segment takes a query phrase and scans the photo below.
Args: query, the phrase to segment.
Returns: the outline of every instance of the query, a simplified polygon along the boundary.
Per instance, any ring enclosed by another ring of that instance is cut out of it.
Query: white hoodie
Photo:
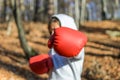
[[[55,53],[55,50],[52,48],[49,53],[52,57],[53,62],[54,66],[53,70],[50,72],[50,76],[48,80],[81,80],[81,76],[83,64],[84,58],[84,48],[81,50],[77,56],[72,58],[68,58],[58,55],[56,51]],[[71,28],[77,30],[77,28],[73,18],[64,14],[56,14],[58,15],[53,15],[53,17],[55,17],[60,21],[61,25],[62,26]]]

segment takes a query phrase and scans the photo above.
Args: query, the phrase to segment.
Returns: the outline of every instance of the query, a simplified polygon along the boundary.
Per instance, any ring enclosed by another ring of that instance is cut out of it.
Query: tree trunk
[[[12,31],[12,16],[7,22],[7,36],[10,36]]]
[[[40,0],[39,3],[38,13],[39,17],[37,17],[41,19],[39,20],[42,21],[44,20],[44,12],[45,8],[44,5],[45,1],[44,3],[45,0]]]
[[[49,17],[54,14],[54,0],[49,0],[48,7],[48,15]]]
[[[6,33],[9,37],[11,35],[12,29],[13,16],[11,8],[10,1],[6,2],[7,3],[6,7],[9,9],[5,9],[6,11],[6,17],[5,17],[7,25],[7,33]],[[8,11],[7,12],[7,10],[8,10]]]
[[[58,0],[54,0],[54,14],[57,14],[58,12]]]
[[[79,20],[80,18],[79,13],[80,15],[79,8],[79,2],[80,4],[79,0],[75,0],[75,19],[78,29],[79,27]]]
[[[34,10],[33,14],[34,18],[33,16],[33,21],[37,21],[38,8],[37,6],[38,4],[38,0],[34,0],[34,5],[29,5],[31,6],[35,6],[32,8],[34,8],[33,12]]]
[[[102,20],[108,19],[107,18],[107,11],[108,13],[107,8],[107,1],[105,0],[101,0],[102,2]]]
[[[6,8],[7,4],[6,6],[7,0],[4,0],[4,21],[6,21]]]
[[[37,2],[37,0],[32,0],[30,2],[30,21],[33,21],[34,19],[34,15],[36,15],[35,10],[36,9],[37,12],[37,5],[35,2],[36,1]],[[35,8],[35,7],[36,7],[36,8]]]
[[[115,5],[118,9],[119,5],[120,5],[119,0],[115,0]]]
[[[114,7],[113,15],[113,19],[120,19],[120,0],[115,0],[115,4],[113,5]]]
[[[85,14],[86,4],[86,0],[82,0],[81,5],[81,10],[80,21],[80,25],[84,25],[83,24],[85,20]]]
[[[15,4],[13,5],[15,5],[13,11],[14,17],[17,27],[20,41],[21,45],[21,46],[23,49],[25,53],[26,58],[28,59],[32,56],[38,54],[29,46],[28,45],[26,40],[24,31],[21,19],[20,11],[19,2],[15,0]]]

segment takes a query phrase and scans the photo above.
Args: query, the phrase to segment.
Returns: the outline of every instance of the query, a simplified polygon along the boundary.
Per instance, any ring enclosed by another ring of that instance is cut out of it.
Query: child
[[[30,67],[32,70],[34,72],[38,74],[43,74],[41,73],[49,72],[49,79],[47,80],[81,80],[81,76],[82,70],[84,59],[84,49],[83,47],[86,43],[87,39],[85,35],[80,33],[80,35],[80,37],[77,36],[79,33],[77,30],[77,27],[72,17],[69,16],[64,14],[56,14],[58,15],[53,15],[48,25],[48,29],[51,36],[48,42],[48,46],[50,49],[49,54],[44,54],[37,56],[31,58],[30,61]],[[80,40],[78,39],[79,37],[80,39]],[[80,46],[79,44],[80,41]],[[72,45],[74,46],[71,46]]]

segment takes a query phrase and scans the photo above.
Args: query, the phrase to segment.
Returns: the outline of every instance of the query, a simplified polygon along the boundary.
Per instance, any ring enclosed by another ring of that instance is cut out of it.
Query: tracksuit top
[[[55,48],[51,48],[49,52],[49,54],[52,58],[54,66],[52,70],[50,71],[49,78],[48,80],[81,80],[82,68],[83,68],[84,56],[84,48],[81,50],[77,56],[69,58],[62,56],[61,56],[58,54],[57,53],[54,49]],[[55,17],[60,21],[61,25],[61,26],[68,27],[72,29],[77,30],[77,27],[75,23],[73,18],[64,14],[56,14],[58,15],[54,15],[51,17]],[[70,44],[65,44],[68,45]]]

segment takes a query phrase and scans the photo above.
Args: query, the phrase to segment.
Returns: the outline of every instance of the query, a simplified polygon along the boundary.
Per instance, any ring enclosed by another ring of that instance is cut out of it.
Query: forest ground
[[[80,27],[80,31],[84,32],[87,36],[88,37],[88,41],[85,47],[85,57],[83,71],[82,76],[82,80],[120,80],[120,35],[116,32],[120,32],[120,21],[103,21],[99,22],[85,22],[85,24],[84,25]],[[11,24],[11,34],[8,35],[7,30],[7,24],[5,23],[0,24],[0,80],[45,80],[49,77],[48,76],[47,74],[39,75],[34,74],[29,68],[29,65],[26,60],[25,57],[24,53],[20,45],[16,26],[13,21]],[[34,49],[40,53],[46,53],[50,50],[47,47],[47,41],[49,37],[49,34],[47,28],[47,24],[41,23],[35,22],[37,23],[32,22],[30,23],[26,22],[25,24],[24,22],[24,29],[26,34],[26,38],[28,42],[29,46],[30,46]],[[111,34],[111,31],[115,33]]]

